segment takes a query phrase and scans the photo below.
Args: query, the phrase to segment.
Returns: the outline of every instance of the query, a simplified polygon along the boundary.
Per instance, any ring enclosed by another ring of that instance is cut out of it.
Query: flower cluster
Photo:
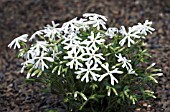
[[[121,111],[119,107],[126,107],[126,105],[133,104],[139,100],[149,97],[155,98],[152,91],[145,89],[146,85],[154,84],[159,82],[154,78],[157,76],[161,76],[162,74],[160,69],[154,69],[155,63],[154,63],[147,67],[142,67],[142,63],[149,64],[148,59],[150,56],[142,46],[144,43],[143,41],[149,33],[151,34],[155,29],[151,27],[152,22],[147,20],[143,23],[139,23],[131,27],[125,28],[125,26],[121,26],[120,28],[112,27],[107,27],[106,23],[107,19],[105,16],[93,13],[86,13],[80,18],[77,17],[61,25],[52,21],[52,25],[46,25],[42,30],[38,30],[29,37],[28,34],[24,34],[14,39],[8,46],[8,47],[16,49],[16,48],[20,49],[18,56],[24,58],[22,65],[21,72],[28,71],[26,78],[29,79],[35,76],[40,80],[57,89],[57,93],[64,96],[64,102],[66,102],[69,107],[67,111],[75,111],[82,110],[87,103],[91,106],[89,111],[94,111],[98,112],[102,110],[102,112]],[[105,105],[103,100],[104,99],[109,103]],[[29,41],[29,44],[25,43]]]
[[[25,51],[22,55],[26,61],[22,63],[23,66],[21,72],[23,72],[25,68],[31,64],[33,69],[37,69],[43,72],[46,68],[47,70],[51,64],[60,61],[67,61],[66,66],[67,66],[77,74],[76,78],[86,82],[93,81],[100,81],[104,80],[104,78],[109,76],[113,86],[115,82],[118,83],[118,79],[114,76],[117,74],[136,74],[132,66],[130,59],[127,59],[127,57],[120,53],[116,54],[113,53],[112,55],[117,58],[117,63],[108,63],[107,56],[104,56],[103,51],[100,46],[111,46],[106,41],[108,37],[113,40],[116,38],[116,35],[121,35],[122,37],[119,42],[120,47],[126,47],[127,42],[127,47],[131,47],[137,39],[144,38],[148,32],[151,33],[155,30],[151,26],[152,22],[146,20],[144,24],[140,23],[137,25],[132,26],[134,27],[129,27],[127,31],[123,25],[120,29],[113,27],[107,28],[106,25],[107,18],[101,15],[92,13],[87,13],[83,15],[84,18],[77,19],[77,17],[65,23],[60,27],[52,21],[52,26],[48,25],[42,30],[36,31],[29,39],[29,41],[34,41],[36,42],[30,46],[32,47],[20,50]],[[21,36],[13,40],[9,45],[10,48],[20,48],[22,43],[27,42],[28,33]],[[59,44],[61,44],[62,50],[55,50]],[[36,74],[33,74],[28,73],[27,78]],[[114,66],[118,63],[121,63],[121,66],[118,67]],[[60,40],[60,43],[56,43]],[[64,54],[64,56],[58,56]],[[128,71],[123,70],[124,68]]]

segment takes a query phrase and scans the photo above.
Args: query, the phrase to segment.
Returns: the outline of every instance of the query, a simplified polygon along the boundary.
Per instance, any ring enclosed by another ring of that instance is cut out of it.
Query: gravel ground
[[[147,46],[150,50],[150,52],[153,56],[152,60],[157,63],[158,67],[162,68],[164,75],[158,79],[159,83],[155,93],[157,97],[156,99],[149,101],[141,101],[141,108],[136,109],[136,112],[170,112],[170,44],[170,0],[104,0],[40,0],[29,0],[25,1],[17,0],[0,0],[0,112],[39,112],[44,111],[48,108],[56,108],[60,106],[57,96],[52,95],[49,93],[44,93],[39,91],[46,87],[41,84],[37,83],[31,84],[27,84],[24,82],[25,74],[19,74],[20,66],[20,62],[23,60],[16,59],[16,51],[11,50],[7,48],[7,44],[13,39],[18,36],[24,33],[28,33],[30,34],[37,30],[42,28],[44,25],[50,23],[53,19],[57,22],[64,22],[76,16],[80,16],[86,12],[93,12],[101,14],[107,16],[109,19],[108,23],[117,27],[124,25],[129,26],[135,24],[140,21],[140,22],[144,22],[144,20],[148,19],[153,21],[156,32],[152,35],[146,39]]]

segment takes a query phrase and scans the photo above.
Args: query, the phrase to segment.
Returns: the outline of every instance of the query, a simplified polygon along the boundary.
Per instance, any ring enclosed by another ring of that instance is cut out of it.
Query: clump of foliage
[[[25,61],[21,64],[23,66],[20,72],[28,71],[26,78],[29,79],[34,79],[43,82],[51,87],[51,91],[61,96],[63,107],[69,112],[75,112],[79,111],[84,112],[116,112],[130,109],[137,104],[140,100],[149,98],[150,97],[155,98],[154,93],[151,87],[154,83],[158,83],[155,77],[162,75],[161,70],[154,68],[155,63],[154,63],[147,67],[142,67],[142,63],[147,63],[151,56],[147,52],[147,50],[143,48],[144,40],[148,33],[152,33],[155,29],[151,27],[152,22],[146,20],[143,24],[139,23],[127,29],[123,26],[120,29],[113,27],[106,28],[106,24],[107,18],[102,15],[91,13],[83,14],[83,18],[75,18],[61,25],[52,22],[52,26],[48,25],[41,30],[37,31],[27,39],[29,34],[24,34],[13,40],[9,45],[10,48],[20,48],[18,56],[24,58]],[[32,44],[25,44],[29,40]]]

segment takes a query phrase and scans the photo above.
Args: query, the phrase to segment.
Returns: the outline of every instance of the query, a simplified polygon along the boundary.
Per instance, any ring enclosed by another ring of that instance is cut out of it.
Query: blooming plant
[[[155,77],[162,75],[161,70],[154,68],[155,63],[154,63],[147,67],[142,65],[144,62],[146,66],[150,57],[147,51],[143,46],[144,40],[148,33],[152,33],[155,29],[151,27],[152,22],[146,20],[143,24],[139,23],[127,29],[123,26],[119,29],[114,27],[107,27],[106,25],[107,17],[93,13],[83,14],[83,18],[75,18],[61,25],[52,22],[52,26],[48,25],[43,29],[36,32],[28,38],[28,34],[25,34],[13,40],[9,45],[10,48],[20,48],[18,56],[23,58],[25,61],[21,64],[22,66],[21,72],[28,71],[26,78],[29,80],[37,80],[50,85],[52,92],[62,96],[63,108],[70,112],[82,111],[83,112],[114,112],[132,109],[132,105],[137,105],[139,100],[142,100],[150,97],[155,98],[152,88],[154,83],[158,83]],[[27,41],[31,42],[33,44],[26,44]]]

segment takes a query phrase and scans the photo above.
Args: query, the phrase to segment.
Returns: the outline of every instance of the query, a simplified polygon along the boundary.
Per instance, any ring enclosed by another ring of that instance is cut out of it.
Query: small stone
[[[138,108],[134,111],[138,111],[137,112],[141,110],[141,108]]]
[[[151,105],[146,106],[149,107],[151,107]]]
[[[160,17],[164,17],[164,14],[162,13],[159,14]]]
[[[150,111],[151,109],[151,105],[148,105],[147,107],[147,111]]]
[[[146,107],[147,107],[147,103],[144,103],[143,106]]]
[[[163,34],[163,29],[161,27],[158,31],[158,33]]]

